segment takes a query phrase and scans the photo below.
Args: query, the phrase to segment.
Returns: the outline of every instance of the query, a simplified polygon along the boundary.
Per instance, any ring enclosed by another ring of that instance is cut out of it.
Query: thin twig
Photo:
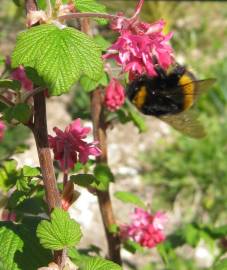
[[[0,95],[0,101],[6,105],[10,107],[10,106],[14,106],[15,104],[4,96],[2,95]]]
[[[115,15],[111,14],[103,13],[90,13],[92,12],[79,13],[75,12],[77,13],[71,13],[59,16],[58,18],[59,20],[63,20],[75,18],[87,18],[91,17],[96,18],[101,18],[105,19],[112,20],[120,18],[122,18],[122,16]],[[128,18],[124,18],[127,20],[128,20]]]
[[[120,239],[118,235],[110,232],[111,226],[116,224],[111,201],[109,189],[105,190],[107,191],[103,191],[95,190],[98,198],[99,206],[101,214],[106,236],[108,247],[108,257],[113,261],[120,265],[122,264],[120,252]],[[99,145],[102,154],[96,159],[97,163],[107,163],[107,149],[106,124],[103,116],[103,112],[102,108],[103,106],[102,89],[98,88],[91,93],[91,113],[93,128],[93,135],[95,140],[99,141]],[[91,31],[90,23],[88,18],[84,18],[81,23],[81,30],[87,34],[92,34]]]
[[[50,0],[46,0],[47,10],[47,15],[49,18],[52,14],[52,8],[51,1]]]
[[[111,201],[109,189],[105,191],[96,191],[103,222],[105,230],[107,240],[108,244],[108,248],[109,258],[120,265],[122,264],[120,252],[120,244],[121,244],[119,236],[110,232],[111,226],[116,224]],[[106,124],[104,120],[102,108],[102,89],[97,89],[91,93],[91,112],[93,125],[93,129],[94,139],[99,141],[99,146],[102,152],[101,156],[98,157],[97,160],[98,163],[107,163],[107,145],[106,128]]]
[[[42,87],[38,87],[30,91],[25,93],[22,97],[22,102],[26,103],[29,99],[30,98],[38,93],[39,93],[45,90],[46,89]]]
[[[63,187],[65,187],[68,181],[68,173],[65,173],[64,171],[63,178]]]

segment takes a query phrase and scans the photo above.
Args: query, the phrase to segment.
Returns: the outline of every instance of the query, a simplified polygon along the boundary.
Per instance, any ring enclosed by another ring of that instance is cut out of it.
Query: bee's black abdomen
[[[138,110],[147,115],[152,115],[157,117],[170,114],[177,114],[183,110],[184,98],[183,93],[180,88],[176,90],[177,81],[178,83],[178,78],[175,76],[163,78],[157,77],[152,78],[147,76],[141,76],[129,84],[127,90],[127,95],[130,101],[136,106]]]

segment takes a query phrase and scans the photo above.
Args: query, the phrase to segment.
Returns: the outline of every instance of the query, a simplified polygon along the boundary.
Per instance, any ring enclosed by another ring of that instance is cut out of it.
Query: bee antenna
[[[158,65],[159,64],[158,61],[157,57],[154,55],[152,55],[152,61],[154,65]]]
[[[167,76],[165,70],[159,65],[157,57],[154,55],[152,57],[152,61],[154,65],[154,68],[157,74],[162,78],[166,78]]]
[[[160,77],[165,79],[167,76],[167,75],[164,69],[159,65],[155,65],[154,68],[156,72]]]

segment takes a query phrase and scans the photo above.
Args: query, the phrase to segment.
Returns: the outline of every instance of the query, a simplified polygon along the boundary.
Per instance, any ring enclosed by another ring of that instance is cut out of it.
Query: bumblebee
[[[199,96],[201,94],[207,90],[215,81],[215,79],[196,80],[195,76],[183,66],[177,65],[168,73],[163,70],[158,64],[155,68],[157,75],[156,77],[150,77],[146,75],[140,76],[130,83],[127,88],[127,95],[129,99],[139,111],[146,115],[151,115],[159,118],[169,124],[176,129],[184,134],[194,138],[203,138],[206,134],[202,125],[197,119],[197,116],[193,110],[190,110]]]

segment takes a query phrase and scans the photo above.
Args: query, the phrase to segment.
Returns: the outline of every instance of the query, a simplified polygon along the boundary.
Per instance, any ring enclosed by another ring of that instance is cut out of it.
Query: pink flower
[[[109,111],[115,111],[118,109],[123,105],[125,100],[125,96],[124,87],[114,78],[112,78],[108,86],[106,87],[105,92],[105,105]]]
[[[29,79],[28,78],[26,74],[23,66],[20,66],[11,72],[13,73],[11,74],[13,79],[16,80],[20,81],[22,86],[24,89],[29,91],[33,89],[33,84],[31,80]]]
[[[80,119],[75,119],[70,125],[65,128],[65,132],[56,127],[53,129],[56,134],[55,138],[49,134],[49,145],[53,150],[54,154],[54,158],[60,162],[61,169],[65,172],[69,169],[73,168],[78,159],[81,163],[85,164],[88,160],[89,155],[99,156],[101,152],[97,146],[98,142],[87,143],[84,140],[89,132],[90,132],[90,128],[82,128]]]
[[[154,65],[158,63],[163,69],[167,69],[172,64],[172,49],[168,42],[173,34],[171,33],[164,35],[163,30],[165,24],[164,20],[160,20],[152,24],[145,23],[138,20],[138,15],[141,9],[143,2],[143,0],[139,2],[132,18],[128,19],[120,15],[118,19],[113,21],[112,25],[112,29],[118,31],[120,35],[115,43],[111,46],[103,57],[106,59],[113,58],[122,68],[123,72],[129,72],[129,78],[130,80],[134,79],[136,75],[146,74],[150,76],[157,76]]]
[[[0,141],[3,139],[4,135],[4,134],[6,127],[3,121],[0,121]]]
[[[131,224],[121,226],[121,235],[123,239],[128,239],[128,238],[140,244],[141,246],[151,248],[155,247],[158,244],[164,241],[165,240],[164,229],[164,222],[166,221],[166,217],[165,214],[158,212],[154,215],[152,215],[143,209],[137,208],[136,208],[134,213],[132,217],[132,221]]]

